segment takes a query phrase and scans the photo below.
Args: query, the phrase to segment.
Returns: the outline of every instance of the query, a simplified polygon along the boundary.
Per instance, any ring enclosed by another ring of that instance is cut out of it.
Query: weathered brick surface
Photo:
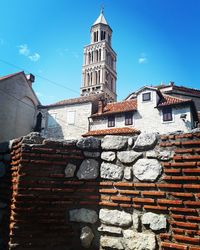
[[[141,213],[148,212],[163,214],[167,217],[168,223],[168,227],[167,232],[158,232],[158,243],[160,249],[177,249],[194,250],[199,249],[200,225],[199,226],[200,206],[200,152],[199,148],[200,142],[200,133],[190,133],[170,136],[162,136],[158,143],[163,150],[169,149],[175,153],[173,158],[168,162],[162,162],[163,170],[162,177],[154,183],[133,181],[104,181],[99,178],[91,181],[83,180],[79,181],[76,177],[68,179],[65,176],[64,171],[67,164],[72,163],[80,164],[84,158],[82,150],[76,148],[75,144],[67,146],[61,143],[49,143],[27,147],[21,146],[21,141],[16,141],[12,150],[12,183],[13,193],[11,209],[10,234],[10,249],[81,249],[77,223],[70,223],[65,212],[73,208],[91,208],[97,211],[101,208],[122,209],[126,211],[133,209],[140,211]]]

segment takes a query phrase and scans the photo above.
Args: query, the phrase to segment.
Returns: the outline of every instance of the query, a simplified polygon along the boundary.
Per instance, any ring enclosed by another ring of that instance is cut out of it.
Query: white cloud
[[[146,64],[148,61],[147,56],[143,53],[142,53],[138,60],[138,63],[141,64]]]
[[[31,50],[29,49],[27,44],[23,44],[16,47],[18,47],[19,54],[26,56],[27,58],[34,62],[37,62],[40,58],[40,57],[39,53],[33,52],[35,53],[31,53]]]
[[[37,53],[35,53],[27,57],[30,59],[30,60],[35,62],[39,60],[40,59],[40,55]]]
[[[30,54],[30,50],[29,50],[27,45],[25,44],[21,45],[18,46],[19,50],[19,54],[27,56]]]

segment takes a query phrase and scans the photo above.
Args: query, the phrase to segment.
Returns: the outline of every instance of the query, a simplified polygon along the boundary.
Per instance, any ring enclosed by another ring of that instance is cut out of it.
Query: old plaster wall
[[[1,89],[5,91],[0,93],[0,113],[1,117],[0,122],[0,128],[3,133],[0,133],[0,142],[16,138],[20,136],[26,135],[32,131],[35,125],[35,120],[37,112],[37,106],[39,102],[23,73],[17,75],[7,79],[1,81]]]
[[[42,111],[44,118],[42,126],[44,129],[43,133],[46,137],[50,138],[54,138],[67,139],[76,138],[74,139],[80,138],[82,134],[88,132],[88,128],[89,124],[88,119],[92,112],[92,104],[93,103],[90,102],[86,103],[80,103],[58,107],[52,107],[48,109],[43,109]],[[69,113],[73,113],[73,117],[72,120],[69,120]],[[54,121],[51,125],[49,121],[49,120],[51,116],[54,120]]]
[[[12,162],[13,192],[10,231],[10,249],[86,249],[133,249],[137,250],[176,249],[195,250],[199,249],[200,239],[199,211],[200,203],[200,178],[200,132],[196,131],[192,133],[161,136],[154,134],[142,134],[137,137],[107,136],[101,140],[90,137],[78,140],[58,141],[44,140],[36,134],[32,134],[22,139],[14,142],[12,153],[13,157]]]

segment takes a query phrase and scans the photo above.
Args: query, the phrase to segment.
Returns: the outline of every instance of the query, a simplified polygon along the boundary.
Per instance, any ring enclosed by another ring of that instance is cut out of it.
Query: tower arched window
[[[98,62],[99,61],[99,57],[98,50],[96,50],[96,61]]]
[[[90,83],[90,75],[91,74],[87,73],[87,84],[89,87]]]
[[[98,84],[100,84],[100,70],[98,70]]]
[[[96,33],[96,40],[98,43],[98,30]]]
[[[91,59],[92,64],[93,63],[94,55],[93,51],[92,50]]]
[[[98,84],[98,75],[96,70],[95,73],[95,84]]]
[[[92,79],[93,75],[91,71],[90,78],[90,85],[94,84],[93,83]]]
[[[101,49],[99,49],[99,61],[101,61]]]
[[[89,52],[88,56],[89,60],[89,65],[91,62],[91,53]]]

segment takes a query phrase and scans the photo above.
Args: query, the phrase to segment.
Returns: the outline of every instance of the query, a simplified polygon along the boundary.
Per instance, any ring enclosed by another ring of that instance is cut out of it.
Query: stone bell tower
[[[83,96],[100,93],[104,93],[106,98],[107,102],[112,102],[116,101],[117,97],[116,92],[116,82],[117,78],[116,67],[116,54],[112,48],[112,30],[108,24],[105,18],[102,10],[99,16],[92,26],[90,31],[91,39],[90,44],[84,47],[84,60],[82,68],[82,80],[81,95]]]

